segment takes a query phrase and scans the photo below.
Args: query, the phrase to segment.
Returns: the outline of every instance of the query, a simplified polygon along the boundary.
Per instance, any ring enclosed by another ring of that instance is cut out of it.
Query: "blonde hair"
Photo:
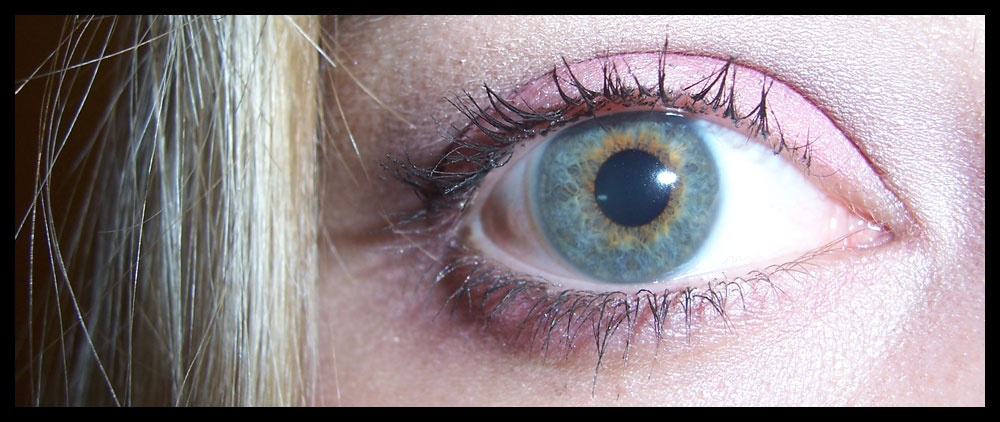
[[[41,70],[23,83],[47,83],[49,116],[41,119],[58,123],[38,138],[39,158],[30,209],[16,209],[15,240],[32,239],[28,268],[27,293],[25,325],[16,325],[15,384],[29,383],[31,405],[310,405],[316,385],[315,298],[318,214],[316,194],[319,114],[318,18],[241,16],[214,17],[67,18],[67,36],[53,57],[51,72]],[[78,73],[88,76],[87,66],[118,63],[108,119],[78,157],[61,156],[73,108],[80,106],[64,94]],[[112,27],[96,36],[122,40],[125,49],[108,48],[93,62],[76,65],[72,49],[100,28]],[[50,179],[58,167],[68,167],[75,180]],[[52,194],[63,185],[78,183],[67,199]],[[65,219],[52,210],[70,206]]]

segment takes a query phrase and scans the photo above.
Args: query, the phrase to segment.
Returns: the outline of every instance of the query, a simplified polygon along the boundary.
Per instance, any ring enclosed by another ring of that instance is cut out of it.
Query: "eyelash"
[[[771,291],[782,293],[771,278],[778,273],[805,274],[809,260],[832,249],[833,243],[793,261],[752,272],[745,276],[715,280],[704,287],[656,292],[644,288],[632,294],[619,291],[600,293],[573,289],[561,290],[549,282],[527,274],[518,274],[459,243],[456,228],[467,203],[473,199],[485,175],[510,161],[517,146],[608,107],[663,107],[730,120],[735,129],[746,123],[743,131],[768,143],[775,155],[785,153],[808,172],[811,164],[810,141],[800,146],[789,145],[783,136],[777,119],[768,113],[767,96],[774,79],[762,83],[759,103],[749,113],[741,114],[735,107],[736,68],[732,58],[714,72],[674,93],[664,88],[667,43],[659,53],[658,84],[652,89],[642,86],[630,70],[626,71],[636,86],[626,84],[615,63],[608,57],[603,67],[603,85],[600,90],[590,90],[575,76],[565,58],[562,65],[570,79],[560,80],[557,66],[549,73],[563,103],[559,108],[539,111],[504,99],[494,90],[483,84],[489,107],[484,108],[467,92],[448,101],[470,121],[465,129],[444,133],[449,149],[430,167],[415,165],[408,155],[403,160],[390,155],[380,165],[396,179],[410,186],[425,206],[385,230],[406,235],[410,248],[428,251],[416,238],[427,238],[427,245],[442,245],[441,256],[424,258],[424,273],[435,274],[430,285],[450,287],[439,313],[447,308],[453,317],[462,301],[467,303],[463,315],[482,324],[484,332],[496,334],[501,344],[542,353],[543,360],[555,347],[564,347],[566,356],[575,349],[584,329],[591,327],[597,354],[594,383],[610,347],[620,343],[623,360],[628,361],[629,349],[643,320],[650,322],[657,348],[668,333],[683,333],[684,339],[691,336],[693,319],[713,312],[728,329],[730,325],[727,304],[731,294],[737,295],[745,311],[745,289],[763,285]],[[527,310],[522,318],[505,329],[493,329],[503,324],[502,315],[515,305]],[[768,121],[773,121],[778,130],[772,133]],[[570,94],[574,89],[579,97]]]

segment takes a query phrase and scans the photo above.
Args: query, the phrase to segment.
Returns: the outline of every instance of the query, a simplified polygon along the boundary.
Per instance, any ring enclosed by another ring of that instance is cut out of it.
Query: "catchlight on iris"
[[[645,111],[622,113],[591,119],[561,130],[547,142],[529,173],[533,211],[537,225],[552,249],[573,267],[588,276],[605,282],[640,283],[663,279],[678,271],[697,253],[713,228],[717,215],[719,188],[719,176],[714,156],[706,143],[703,131],[689,118],[675,113]]]

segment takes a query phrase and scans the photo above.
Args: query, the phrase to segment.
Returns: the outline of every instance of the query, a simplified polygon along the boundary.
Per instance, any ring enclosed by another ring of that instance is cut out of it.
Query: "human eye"
[[[470,123],[446,132],[447,145],[426,165],[415,164],[411,158],[390,156],[385,167],[416,191],[424,206],[390,227],[427,255],[425,281],[439,291],[443,307],[479,324],[503,346],[561,356],[587,349],[596,353],[599,365],[610,349],[627,358],[632,343],[663,344],[664,339],[687,338],[714,321],[727,325],[777,299],[821,288],[815,269],[831,259],[858,259],[893,238],[893,229],[883,216],[899,204],[892,196],[875,194],[876,199],[859,200],[865,190],[878,190],[878,179],[849,141],[819,109],[782,82],[729,60],[669,53],[667,46],[658,52],[613,55],[561,65],[506,95],[485,87],[484,100],[465,94],[451,101]]]

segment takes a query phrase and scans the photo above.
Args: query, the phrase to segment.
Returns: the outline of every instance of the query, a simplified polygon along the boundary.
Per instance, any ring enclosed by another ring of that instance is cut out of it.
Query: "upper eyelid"
[[[680,94],[708,94],[695,106],[702,107],[721,97],[717,114],[724,114],[726,107],[735,106],[741,124],[757,124],[759,130],[770,125],[772,147],[789,155],[789,149],[798,154],[803,163],[812,165],[811,149],[804,146],[817,140],[822,143],[818,173],[829,177],[835,195],[866,218],[880,223],[900,221],[899,201],[887,191],[878,176],[852,143],[839,130],[826,115],[793,89],[782,82],[754,70],[734,63],[709,57],[666,53],[662,51],[651,53],[631,53],[600,57],[573,64],[566,63],[536,78],[504,97],[492,90],[485,89],[487,100],[480,100],[478,105],[471,104],[472,96],[465,92],[466,101],[453,101],[474,122],[447,136],[452,146],[457,142],[477,142],[477,136],[482,137],[480,125],[488,131],[497,129],[488,122],[494,118],[502,127],[507,121],[498,117],[489,100],[492,95],[494,105],[503,98],[524,109],[545,112],[567,107],[563,105],[555,106],[566,94],[580,96],[580,92],[571,92],[574,86],[565,81],[578,77],[582,86],[600,93],[609,78],[623,78],[623,85],[635,85],[630,79],[640,82],[647,90],[656,91],[659,85]],[[760,123],[752,112],[759,105],[766,93],[768,113]],[[725,76],[731,80],[707,80],[721,74],[719,70],[731,65],[731,73]],[[663,57],[669,57],[669,69],[661,70]],[[559,74],[563,85],[555,85],[553,74]],[[500,103],[497,107],[511,115],[515,114]],[[515,134],[524,139],[534,137],[523,134]],[[664,72],[670,81],[661,81]],[[725,103],[734,96],[732,103]]]
[[[364,63],[372,69],[402,69],[381,76],[382,86],[375,93],[417,125],[417,129],[408,128],[379,111],[381,127],[357,127],[355,133],[374,133],[379,135],[360,143],[362,157],[383,161],[385,152],[401,158],[406,155],[427,160],[445,143],[439,135],[442,127],[464,126],[463,118],[447,102],[436,100],[463,87],[480,93],[477,86],[486,81],[505,94],[516,92],[551,69],[558,61],[558,54],[569,54],[571,64],[606,55],[617,56],[637,51],[651,51],[663,44],[663,33],[653,35],[646,31],[629,32],[628,41],[607,45],[600,43],[581,43],[576,39],[554,42],[560,30],[546,24],[555,22],[546,18],[530,17],[513,22],[513,28],[533,22],[530,38],[548,36],[548,41],[521,52],[526,36],[506,36],[515,32],[498,29],[490,32],[490,43],[484,45],[481,38],[462,36],[465,22],[475,24],[476,19],[464,17],[432,18],[388,18],[381,23],[391,24],[394,34],[407,34],[408,43],[393,43],[394,38],[361,38],[339,47],[352,52],[358,63]],[[734,52],[738,56],[737,63],[752,71],[777,77],[814,105],[825,105],[828,110],[831,96],[844,90],[835,86],[817,86],[822,83],[853,83],[829,78],[813,81],[811,77],[818,69],[797,69],[794,64],[799,57],[814,65],[818,63],[810,52],[798,50],[783,37],[764,43],[755,40],[772,38],[778,20],[766,18],[763,27],[755,29],[757,36],[744,42],[728,37],[709,38],[710,34],[729,29],[722,19],[670,18],[670,33],[675,35],[677,50],[683,54],[722,61]],[[875,212],[871,219],[887,222],[894,226],[904,226],[912,222],[908,212],[863,159],[844,167],[865,168],[865,173],[849,184],[860,187],[845,202],[861,199]],[[572,18],[596,27],[661,28],[664,20],[643,17],[627,18],[602,17],[598,18]],[[355,101],[348,115],[371,113],[369,101]],[[429,55],[414,52],[414,51],[446,52],[436,56],[440,60],[425,60]],[[812,19],[819,26],[835,23],[830,20]],[[851,139],[860,145],[876,139]],[[448,21],[449,25],[440,25],[441,20]]]

